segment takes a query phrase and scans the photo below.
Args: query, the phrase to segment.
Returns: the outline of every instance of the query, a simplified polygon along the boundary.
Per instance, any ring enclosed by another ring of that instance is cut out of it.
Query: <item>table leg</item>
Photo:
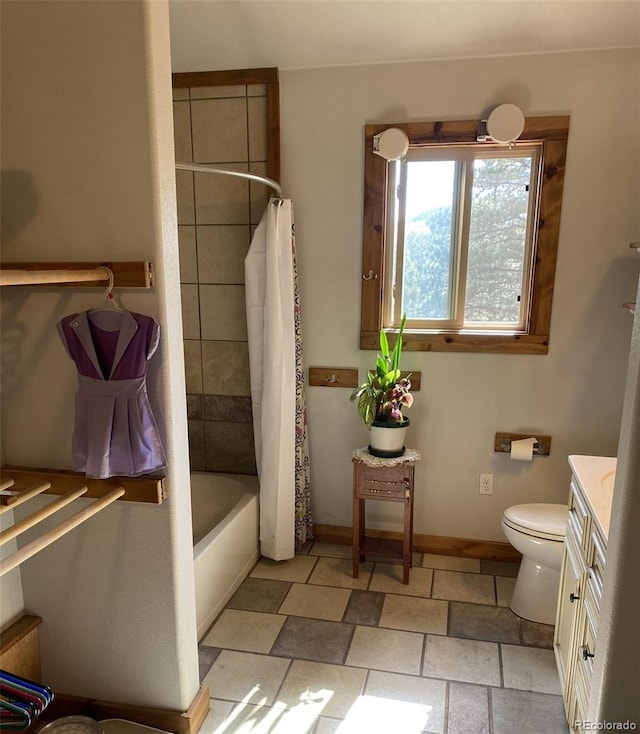
[[[353,568],[353,578],[359,578],[360,543],[360,527],[361,523],[360,502],[354,492],[353,503],[353,533],[352,546]]]
[[[411,555],[412,551],[411,514],[411,500],[410,496],[407,496],[404,503],[404,526],[403,549],[403,584],[409,584],[409,568],[410,570],[412,560]]]

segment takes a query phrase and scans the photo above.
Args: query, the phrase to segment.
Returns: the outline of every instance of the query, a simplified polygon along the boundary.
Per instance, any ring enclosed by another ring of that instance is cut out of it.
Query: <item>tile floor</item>
[[[200,646],[201,679],[210,686],[211,710],[201,730],[202,734],[509,734],[567,734],[552,645],[553,628],[520,619],[508,607],[518,565],[415,553],[409,586],[401,584],[402,566],[391,563],[362,563],[359,579],[352,579],[351,547],[314,543],[292,560],[278,563],[262,558],[206,634]]]

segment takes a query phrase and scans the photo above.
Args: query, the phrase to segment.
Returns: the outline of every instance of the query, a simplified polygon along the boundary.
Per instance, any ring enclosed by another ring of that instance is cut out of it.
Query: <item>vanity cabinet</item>
[[[602,457],[577,457],[570,457],[573,474],[570,486],[569,507],[555,631],[554,646],[566,715],[571,732],[575,732],[575,722],[586,720],[595,657],[597,653],[597,630],[605,567],[608,526],[613,481],[602,481],[611,474],[610,462],[615,460]]]

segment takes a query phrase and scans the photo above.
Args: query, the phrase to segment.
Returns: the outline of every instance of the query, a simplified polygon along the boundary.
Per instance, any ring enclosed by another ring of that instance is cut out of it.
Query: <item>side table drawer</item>
[[[365,499],[369,498],[397,500],[409,497],[412,484],[412,471],[401,465],[397,467],[384,468],[362,465],[358,466],[358,480],[355,489],[355,496],[359,499]]]

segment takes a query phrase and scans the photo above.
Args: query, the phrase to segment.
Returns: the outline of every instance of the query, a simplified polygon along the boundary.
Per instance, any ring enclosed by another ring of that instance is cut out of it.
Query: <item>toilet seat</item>
[[[538,538],[560,542],[564,540],[569,508],[565,505],[542,503],[516,505],[508,508],[504,511],[503,522],[514,530]]]

